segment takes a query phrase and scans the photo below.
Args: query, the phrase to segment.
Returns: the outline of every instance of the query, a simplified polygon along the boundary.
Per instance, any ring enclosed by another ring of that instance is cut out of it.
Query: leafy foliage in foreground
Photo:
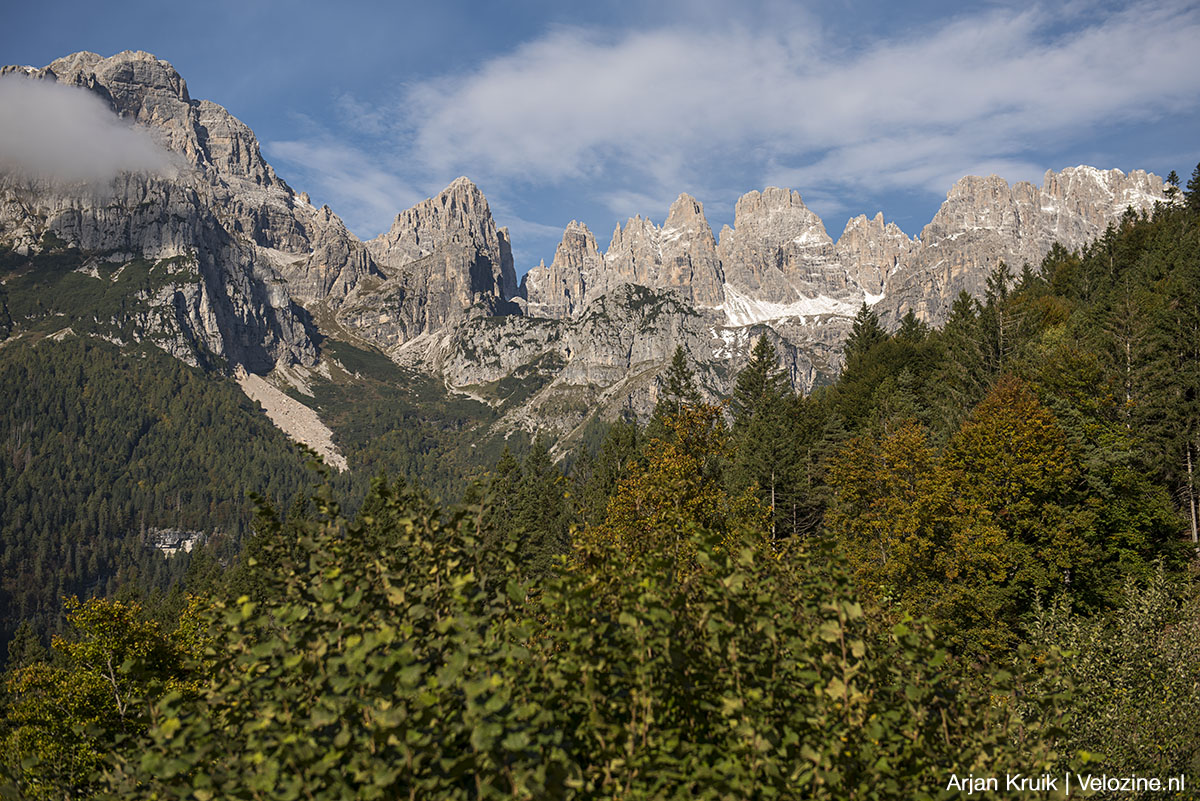
[[[1041,676],[1036,693],[1053,693],[1073,689],[1073,721],[1057,746],[1071,753],[1092,752],[1112,775],[1167,776],[1185,774],[1190,782],[1200,769],[1200,740],[1197,736],[1197,722],[1200,718],[1200,611],[1194,598],[1180,602],[1179,589],[1162,569],[1143,584],[1130,580],[1122,603],[1112,616],[1085,616],[1073,612],[1062,602],[1039,610],[1032,631],[1033,654],[1066,653],[1062,673]]]
[[[820,550],[779,553],[764,546],[722,547],[719,536],[696,525],[655,531],[665,541],[682,537],[691,543],[696,570],[674,571],[669,549],[632,550],[598,539],[533,593],[504,551],[480,549],[476,513],[443,514],[418,496],[378,485],[370,505],[374,513],[350,523],[326,500],[316,517],[265,532],[279,557],[263,577],[277,589],[263,603],[242,598],[219,608],[213,627],[213,680],[200,698],[169,694],[161,703],[148,738],[106,777],[111,792],[123,797],[224,799],[351,798],[929,798],[938,795],[948,771],[997,771],[1016,764],[1017,752],[1002,745],[1024,738],[1023,767],[1053,759],[1036,744],[1057,725],[1054,709],[1041,709],[1018,722],[1009,705],[969,692],[921,625],[876,626],[855,600],[845,573]]]
[[[20,777],[16,785],[0,786],[6,796],[13,791],[32,799],[91,797],[100,787],[100,771],[115,750],[121,751],[139,742],[153,719],[153,704],[169,692],[192,698],[198,693],[203,674],[200,651],[205,637],[198,624],[198,603],[189,602],[175,630],[167,634],[136,605],[103,599],[91,599],[81,604],[75,599],[68,604],[69,634],[54,639],[55,660],[24,665],[10,672],[5,683],[8,713],[0,732],[0,774]]]

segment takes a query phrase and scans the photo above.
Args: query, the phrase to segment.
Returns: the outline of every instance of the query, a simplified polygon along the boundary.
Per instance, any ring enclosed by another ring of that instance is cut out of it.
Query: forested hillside
[[[1176,797],[1192,797],[1200,758],[1200,603],[1196,591],[1196,451],[1200,429],[1200,166],[1180,203],[1127,218],[1079,253],[1055,247],[1039,265],[996,265],[983,299],[960,296],[944,329],[930,330],[910,315],[889,335],[865,304],[856,319],[842,377],[805,398],[790,393],[764,336],[724,405],[702,403],[682,349],[661,381],[660,404],[648,426],[621,420],[558,468],[545,439],[499,454],[493,472],[450,509],[407,482],[378,478],[360,506],[347,486],[324,486],[311,501],[263,507],[241,558],[220,570],[196,570],[182,583],[189,596],[169,625],[136,603],[101,598],[70,607],[68,627],[46,655],[26,636],[11,649],[0,760],[10,793],[32,798],[946,798],[949,777],[1081,773],[1187,779]],[[37,356],[61,376],[26,402],[84,432],[88,404],[52,387],[101,387],[100,372],[136,386],[137,363],[111,361],[109,347],[68,339],[0,353],[14,382]],[[113,430],[106,435],[129,472],[127,515],[146,491],[189,526],[209,495],[188,495],[165,477],[177,464],[143,457],[155,488],[144,489],[138,451]],[[180,367],[174,392],[121,390],[130,423],[185,426],[170,403],[200,376]],[[51,436],[47,453],[5,462],[44,465],[45,480],[109,457]],[[288,466],[260,456],[277,500],[294,491]],[[251,462],[217,466],[231,482],[255,480]],[[389,431],[367,426],[357,436],[362,448],[379,448]],[[1151,787],[1096,797],[1164,797]],[[40,508],[29,490],[5,508]]]
[[[38,632],[59,630],[62,596],[111,595],[121,590],[143,593],[166,590],[186,569],[187,558],[167,559],[150,541],[153,530],[176,528],[200,533],[217,549],[238,542],[250,523],[248,492],[257,492],[282,504],[310,483],[302,455],[235,386],[187,366],[151,347],[132,355],[107,342],[70,335],[58,341],[43,338],[34,345],[10,344],[0,350],[0,379],[6,402],[0,410],[3,456],[0,462],[0,535],[2,542],[0,613],[6,641],[19,621],[29,621]]]

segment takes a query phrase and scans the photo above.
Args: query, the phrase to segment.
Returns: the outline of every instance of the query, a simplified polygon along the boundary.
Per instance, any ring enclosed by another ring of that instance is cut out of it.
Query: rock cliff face
[[[42,68],[5,67],[6,80],[22,78],[79,87],[96,95],[117,115],[147,131],[174,158],[174,167],[159,174],[121,172],[111,185],[69,184],[35,176],[0,173],[0,243],[22,253],[38,252],[46,232],[84,251],[153,259],[192,258],[196,264],[195,280],[176,287],[177,324],[170,351],[195,364],[214,356],[258,373],[286,363],[314,364],[318,354],[305,320],[326,310],[346,326],[364,328],[368,339],[386,347],[444,327],[469,313],[499,314],[518,291],[507,230],[496,228],[482,192],[462,178],[440,195],[398,216],[392,230],[368,245],[360,242],[328,207],[314,208],[306,194],[296,194],[267,163],[251,130],[216,103],[191,98],[184,80],[169,63],[142,52],[124,52],[106,59],[93,53],[76,53]]]
[[[157,302],[173,313],[152,316],[168,329],[146,332],[190,363],[210,362],[213,357],[260,372],[280,363],[313,364],[318,356],[298,301],[306,297],[302,288],[285,287],[289,274],[318,268],[333,253],[346,255],[324,269],[335,274],[328,287],[367,267],[339,220],[300,201],[262,158],[251,130],[215,103],[190,99],[185,82],[169,63],[142,52],[126,52],[106,59],[92,53],[76,53],[39,70],[6,67],[4,71],[33,80],[51,81],[88,90],[106,102],[114,113],[143,127],[174,156],[176,167],[161,174],[121,173],[107,185],[66,183],[45,178],[7,173],[0,175],[0,242],[21,253],[37,252],[46,233],[83,251],[153,260],[182,259],[195,267],[179,284],[161,288]]]
[[[461,177],[439,194],[398,215],[389,231],[366,244],[369,253],[384,275],[383,283],[366,283],[351,295],[338,314],[339,321],[357,330],[361,335],[386,348],[395,347],[425,333],[437,332],[467,317],[495,315],[516,310],[509,302],[516,293],[516,280],[507,233],[497,229],[484,194],[469,180]]]
[[[753,191],[742,196],[735,205],[735,228],[723,227],[718,248],[728,284],[742,294],[760,301],[787,304],[804,297],[853,294],[848,276],[836,259],[834,245],[819,217],[805,206],[799,193],[790,190],[769,187],[762,192]]]
[[[478,319],[440,341],[435,351],[426,355],[426,363],[435,364],[450,385],[506,410],[500,426],[536,429],[550,426],[567,435],[595,414],[610,419],[624,413],[645,419],[655,407],[662,373],[677,346],[683,346],[692,361],[704,396],[714,400],[726,396],[760,334],[768,335],[779,355],[779,363],[797,387],[806,392],[818,381],[832,376],[842,333],[835,325],[793,323],[785,335],[768,326],[729,326],[722,310],[693,306],[672,289],[652,289],[627,282],[590,303],[582,313],[567,319],[510,316]]]
[[[527,301],[528,316],[560,319],[571,317],[582,310],[588,301],[603,295],[607,284],[604,262],[591,231],[582,223],[571,221],[565,230],[550,267],[542,263],[528,272],[522,283],[522,292]]]
[[[712,232],[704,216],[702,206],[689,195],[681,194],[670,208],[664,226],[660,229],[648,219],[637,216],[627,221],[626,226],[616,228],[604,257],[605,273],[601,280],[594,281],[595,293],[589,295],[588,300],[626,283],[657,288],[674,289],[685,299],[697,306],[717,306],[723,301],[721,289],[723,280],[715,250]]]
[[[724,301],[723,276],[711,229],[704,216],[702,205],[689,195],[682,193],[671,206],[664,224],[660,229],[650,219],[637,216],[616,227],[606,253],[601,257],[593,236],[586,226],[574,221],[567,228],[551,266],[539,265],[528,272],[523,285],[530,314],[559,319],[580,314],[587,305],[627,284],[671,290],[684,300],[698,307],[717,307]]]
[[[884,286],[889,276],[910,264],[916,245],[894,222],[885,224],[882,211],[871,220],[863,214],[849,220],[835,246],[836,259],[847,269],[850,279],[861,288],[867,296],[876,297],[884,294]]]
[[[1099,170],[1085,165],[1045,174],[1041,188],[1024,181],[1011,186],[998,176],[960,178],[931,222],[924,228],[912,252],[910,265],[887,276],[879,309],[885,319],[895,320],[911,309],[920,318],[937,325],[944,322],[950,306],[961,290],[981,297],[990,273],[1003,260],[1017,273],[1026,262],[1036,267],[1055,241],[1069,249],[1079,248],[1101,235],[1109,224],[1117,222],[1128,207],[1140,213],[1165,200],[1163,180],[1142,171]]]

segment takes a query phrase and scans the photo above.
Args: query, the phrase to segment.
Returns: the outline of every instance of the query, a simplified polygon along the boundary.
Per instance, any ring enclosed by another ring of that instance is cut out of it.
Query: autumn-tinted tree
[[[153,705],[168,692],[185,697],[199,692],[205,637],[193,626],[200,606],[189,604],[174,634],[163,631],[136,605],[94,598],[82,604],[75,600],[68,603],[69,633],[53,640],[54,658],[49,662],[34,662],[12,669],[5,678],[6,704],[0,749],[0,770],[23,797],[39,799],[91,798],[115,755],[133,756],[136,739],[154,722]]]
[[[589,538],[615,543],[623,553],[644,553],[648,551],[670,552],[681,570],[693,570],[691,532],[698,527],[720,536],[731,547],[754,531],[762,531],[765,511],[748,492],[732,497],[726,490],[722,467],[729,456],[728,436],[720,407],[702,404],[684,407],[680,415],[665,420],[668,436],[648,440],[644,449],[645,463],[632,462],[630,472],[610,501],[604,523],[587,534]]]

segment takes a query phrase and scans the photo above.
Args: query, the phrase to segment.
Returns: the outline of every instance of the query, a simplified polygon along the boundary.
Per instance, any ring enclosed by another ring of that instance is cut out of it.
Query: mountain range
[[[960,291],[980,296],[997,264],[1037,266],[1053,243],[1079,249],[1131,210],[1141,213],[1166,200],[1163,180],[1152,174],[1080,166],[1046,172],[1042,185],[966,176],[951,187],[939,211],[917,236],[909,236],[881,214],[851,218],[836,241],[797,191],[774,187],[748,192],[736,202],[734,225],[714,234],[697,199],[681,193],[660,225],[641,215],[617,225],[605,250],[584,223],[570,222],[550,264],[533,266],[518,282],[509,232],[494,221],[485,195],[467,178],[458,178],[439,194],[397,214],[388,232],[364,243],[349,231],[334,211],[290,187],[263,158],[253,131],[218,104],[191,98],[185,81],[169,63],[141,51],[105,57],[81,51],[40,68],[4,66],[0,80],[77,87],[152,140],[166,155],[158,168],[119,171],[101,181],[47,175],[14,163],[0,164],[0,242],[13,266],[0,287],[0,335],[10,344],[32,337],[93,336],[117,344],[150,343],[190,365],[235,377],[286,432],[337,456],[311,386],[356,371],[337,357],[332,342],[381,352],[400,368],[435,379],[450,394],[473,398],[495,409],[492,432],[550,430],[570,439],[592,421],[627,413],[644,418],[654,406],[660,376],[677,346],[685,348],[706,396],[725,395],[759,335],[769,337],[795,390],[806,392],[836,375],[853,317],[865,303],[892,327],[908,312],[933,326],[943,322]],[[32,257],[59,253],[62,274],[22,300],[16,278],[28,274]]]

